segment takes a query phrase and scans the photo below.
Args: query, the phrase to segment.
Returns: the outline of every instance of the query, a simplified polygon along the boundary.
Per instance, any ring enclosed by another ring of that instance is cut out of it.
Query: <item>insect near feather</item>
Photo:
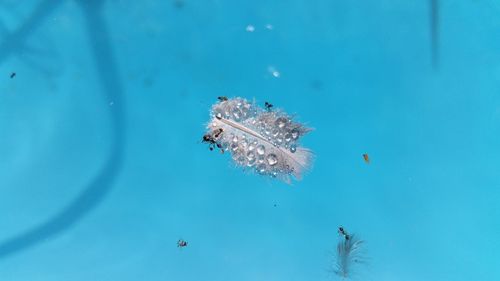
[[[214,132],[222,132],[212,139],[215,144],[222,149],[229,152],[236,165],[255,172],[261,175],[266,175],[290,183],[292,175],[295,179],[300,180],[304,171],[308,170],[311,165],[313,154],[309,149],[304,148],[299,145],[299,139],[311,130],[300,123],[292,121],[291,117],[281,110],[266,110],[245,99],[237,97],[229,99],[221,99],[211,107],[211,119],[207,126],[207,135],[214,136]]]

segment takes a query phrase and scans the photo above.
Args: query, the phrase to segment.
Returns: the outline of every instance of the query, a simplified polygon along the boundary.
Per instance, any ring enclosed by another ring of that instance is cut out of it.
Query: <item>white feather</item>
[[[298,123],[294,122],[287,114],[279,110],[267,111],[241,98],[234,98],[214,104],[211,112],[212,118],[207,127],[207,134],[213,137],[214,142],[225,151],[229,151],[236,165],[253,170],[260,174],[277,177],[290,184],[290,174],[299,180],[305,170],[310,168],[313,157],[313,153],[308,149],[299,146],[299,138],[311,130]]]

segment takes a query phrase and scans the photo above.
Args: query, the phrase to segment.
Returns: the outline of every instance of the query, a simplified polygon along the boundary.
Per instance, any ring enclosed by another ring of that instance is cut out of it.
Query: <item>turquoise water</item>
[[[357,266],[353,280],[500,280],[500,244],[500,177],[499,172],[500,144],[500,3],[492,0],[366,1],[360,2],[329,0],[307,1],[151,0],[131,1],[119,0],[1,0],[0,5],[0,280],[194,280],[341,280],[332,272],[340,224],[365,241],[366,264]],[[230,156],[211,151],[200,141],[217,95],[268,101],[315,129],[301,141],[317,155],[312,170],[292,185],[241,171],[231,163]],[[188,246],[179,250],[177,240],[186,239]],[[371,164],[363,162],[363,153],[369,153]]]

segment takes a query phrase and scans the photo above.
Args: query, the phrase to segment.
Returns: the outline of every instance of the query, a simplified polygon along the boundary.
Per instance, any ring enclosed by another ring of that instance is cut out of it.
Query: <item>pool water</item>
[[[354,280],[500,280],[500,232],[500,36],[500,2],[489,0],[368,1],[306,0],[269,1],[189,0],[3,0],[0,4],[0,280],[75,280],[194,280],[228,281],[263,280],[342,280],[335,272],[339,225],[362,240],[363,263],[356,264],[348,277]],[[239,97],[285,111],[313,130],[301,138],[301,144],[315,152],[314,164],[301,180],[289,184],[236,167],[228,153],[212,152],[202,140],[212,107],[218,96]],[[178,248],[179,239],[188,243]]]

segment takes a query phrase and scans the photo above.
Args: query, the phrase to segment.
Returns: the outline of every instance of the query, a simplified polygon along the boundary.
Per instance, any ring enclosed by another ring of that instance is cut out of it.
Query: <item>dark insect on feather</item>
[[[273,106],[273,105],[266,101],[265,104],[265,108],[267,111],[271,111]]]

